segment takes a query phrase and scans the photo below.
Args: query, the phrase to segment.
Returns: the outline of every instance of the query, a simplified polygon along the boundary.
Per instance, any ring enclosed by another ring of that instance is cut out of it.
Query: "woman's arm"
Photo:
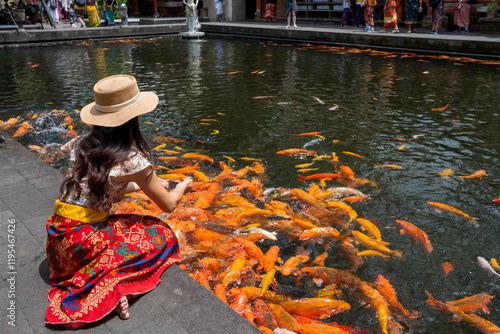
[[[172,212],[178,205],[182,199],[183,195],[192,189],[193,181],[191,177],[187,177],[184,181],[180,182],[172,191],[168,191],[163,185],[163,184],[156,174],[151,166],[141,171],[128,177],[129,181],[129,185],[127,189],[137,186],[154,202],[164,211],[168,213]]]

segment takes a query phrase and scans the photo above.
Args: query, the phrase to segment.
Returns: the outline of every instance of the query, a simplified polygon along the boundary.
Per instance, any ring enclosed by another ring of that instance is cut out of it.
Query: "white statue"
[[[186,6],[185,8],[186,18],[186,22],[188,26],[188,32],[197,32],[201,27],[201,26],[198,20],[198,13],[197,9],[198,3],[199,0],[193,1],[195,0],[188,0],[188,2],[185,1],[187,0],[183,0],[183,2]]]

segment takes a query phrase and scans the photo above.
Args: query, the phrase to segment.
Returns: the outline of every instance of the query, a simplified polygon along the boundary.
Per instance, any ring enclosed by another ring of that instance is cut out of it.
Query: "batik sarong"
[[[89,26],[91,27],[95,27],[100,25],[100,20],[98,14],[97,8],[96,6],[88,5],[86,7],[88,19],[89,19]]]
[[[115,25],[114,16],[114,12],[112,7],[108,7],[112,9],[105,8],[107,9],[104,10],[104,14],[107,22],[109,26],[111,26]]]
[[[387,6],[387,8],[384,8],[384,28],[389,28],[393,27],[397,25],[397,5],[396,0],[389,0]]]
[[[432,10],[432,16],[431,20],[434,25],[439,26],[441,23],[442,18],[444,10],[444,5],[443,1],[440,1],[439,5],[437,7],[433,7]]]
[[[176,237],[168,225],[155,217],[137,214],[124,214],[107,216],[107,213],[56,201],[54,213],[47,221],[47,259],[49,266],[49,282],[52,286],[48,294],[49,304],[46,314],[46,324],[61,324],[74,329],[82,325],[100,320],[113,311],[122,297],[128,295],[139,295],[154,289],[159,282],[162,274],[170,265],[181,260],[178,255],[179,248]]]
[[[350,9],[348,8],[344,8],[344,10],[342,18],[342,22],[341,24],[345,26],[350,24]]]
[[[368,3],[365,5],[364,18],[366,26],[366,30],[374,30],[374,12],[376,5],[372,5]]]
[[[273,20],[275,17],[275,4],[267,3],[265,9],[265,19],[268,19]]]
[[[419,4],[419,0],[406,0],[405,13],[405,24],[415,24],[417,23]]]
[[[468,28],[470,23],[470,4],[468,4],[464,2],[460,3],[458,3],[455,7],[454,23],[458,26],[461,27]]]

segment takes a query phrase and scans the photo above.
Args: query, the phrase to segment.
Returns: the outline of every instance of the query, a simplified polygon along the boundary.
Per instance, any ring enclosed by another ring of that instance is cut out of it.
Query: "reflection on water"
[[[369,259],[355,273],[364,280],[373,282],[378,274],[383,274],[395,287],[403,306],[421,312],[421,319],[411,324],[413,333],[474,333],[469,324],[448,322],[449,318],[426,305],[425,289],[444,302],[487,291],[496,297],[499,291],[499,281],[478,267],[476,257],[500,258],[500,208],[492,199],[500,197],[500,115],[500,66],[494,62],[466,58],[383,52],[379,51],[240,40],[208,39],[204,43],[167,37],[153,39],[84,43],[0,50],[2,73],[0,80],[0,119],[55,109],[75,110],[92,101],[92,85],[100,79],[111,74],[124,73],[135,75],[142,90],[153,90],[161,97],[157,112],[142,117],[143,129],[148,139],[157,134],[191,138],[209,143],[201,147],[186,142],[186,149],[197,150],[218,160],[224,160],[223,154],[236,158],[235,169],[250,164],[239,157],[261,158],[267,168],[266,187],[300,187],[307,190],[309,183],[298,182],[295,165],[311,161],[274,154],[279,150],[304,147],[322,154],[336,153],[341,163],[350,166],[357,176],[378,182],[377,189],[362,189],[373,199],[352,205],[359,215],[377,223],[385,240],[391,243],[391,248],[404,250],[405,261]],[[418,226],[428,234],[435,251],[427,258],[421,245],[400,234],[395,219],[407,220]],[[478,219],[478,228],[455,216],[434,212],[426,201],[446,203]],[[19,138],[25,144],[62,142],[60,131],[47,131],[52,127],[46,126],[47,130]],[[495,298],[490,305],[491,314],[483,316],[498,325],[500,321],[500,302]],[[291,135],[318,130],[325,140],[311,142],[311,138],[295,137]],[[488,175],[482,179],[461,179],[457,175],[468,175],[480,169],[486,170]],[[334,172],[332,165],[320,162],[315,165],[319,172]],[[444,262],[451,262],[456,269],[445,277],[442,267]],[[437,174],[446,168],[452,169],[456,174],[446,179]],[[401,169],[372,168],[383,164],[401,165]],[[355,315],[346,314],[339,318],[349,323]],[[362,155],[363,159],[346,154],[342,150]],[[81,133],[86,130],[81,123],[74,128]],[[216,119],[206,123],[201,119]],[[443,111],[430,111],[446,107]]]

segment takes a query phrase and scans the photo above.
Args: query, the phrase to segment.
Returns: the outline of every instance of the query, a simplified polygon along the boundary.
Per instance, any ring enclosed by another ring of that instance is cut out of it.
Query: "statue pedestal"
[[[204,36],[206,34],[203,32],[181,32],[180,34],[179,32],[179,36],[183,38],[190,39],[196,39]]]

